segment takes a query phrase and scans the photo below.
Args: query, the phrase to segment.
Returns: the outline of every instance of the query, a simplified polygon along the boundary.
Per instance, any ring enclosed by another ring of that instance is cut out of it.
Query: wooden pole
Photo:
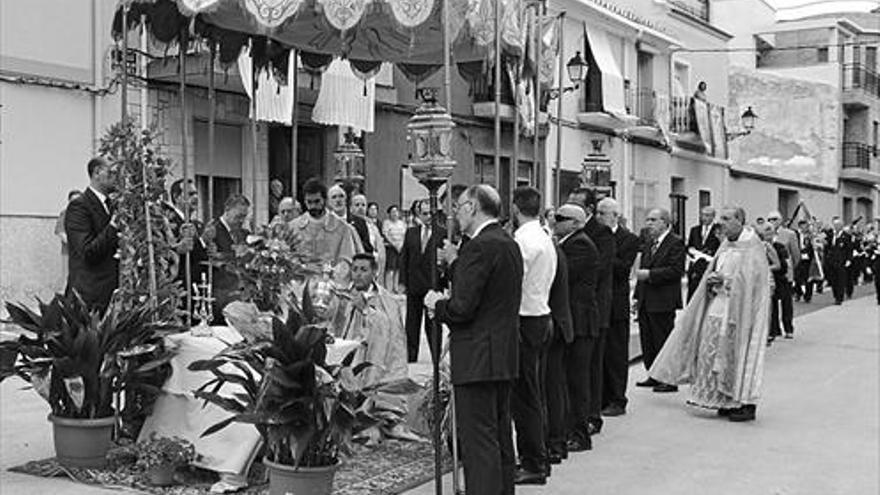
[[[495,40],[494,75],[494,108],[495,112],[494,119],[494,156],[495,186],[500,190],[502,185],[501,178],[501,89],[501,23],[501,0],[494,0],[495,7],[494,18]]]
[[[558,18],[558,27],[557,31],[558,41],[558,85],[560,90],[557,102],[557,143],[555,169],[554,194],[554,203],[560,203],[561,172],[562,156],[562,112],[563,106],[562,101],[563,97],[564,77],[564,63],[563,65],[564,41],[563,31],[565,16],[565,12],[562,12]]]
[[[215,76],[216,41],[212,39],[210,41],[210,48],[208,70],[209,74],[208,85],[208,101],[209,105],[208,114],[208,163],[209,167],[214,167],[215,163],[216,129],[216,101]],[[209,221],[213,216],[214,200],[214,190],[213,177],[209,174],[207,175],[208,207],[208,216]],[[207,285],[210,287],[213,281],[213,266],[209,261],[207,268]]]
[[[518,105],[518,90],[519,70],[521,66],[521,61],[515,65],[511,75],[511,82],[513,97],[513,109],[514,115],[513,136],[513,150],[510,162],[509,185],[510,193],[509,197],[508,214],[512,219],[513,213],[513,192],[516,187],[518,174],[518,168],[520,153],[520,117]],[[518,24],[521,27],[522,20],[521,9],[516,12]]]
[[[140,34],[140,48],[141,52],[140,59],[140,71],[142,88],[140,94],[141,129],[144,130],[149,127],[149,119],[148,96],[149,87],[147,83],[148,69],[147,71],[148,59],[146,55],[148,48],[148,43],[146,21],[146,15],[141,15],[140,22],[141,31]]]
[[[127,2],[123,4],[122,15],[122,50],[120,66],[121,68],[121,120],[124,126],[128,118],[128,69],[127,65],[128,45],[128,17],[129,7]]]
[[[293,50],[293,63],[294,65],[292,81],[288,82],[292,84],[293,98],[291,120],[291,171],[290,196],[297,200],[297,190],[298,178],[297,174],[298,152],[298,134],[297,107],[299,102],[298,87],[298,64],[299,54],[298,50]]]
[[[179,69],[180,73],[179,90],[181,126],[181,134],[182,140],[181,144],[183,185],[183,200],[185,222],[189,222],[191,217],[190,208],[188,180],[190,179],[188,152],[189,133],[188,128],[188,117],[186,105],[186,53],[188,46],[188,31],[185,27],[181,34],[179,46]],[[187,327],[191,326],[192,302],[191,257],[188,251],[184,254],[185,262],[186,308],[186,320]]]
[[[252,67],[251,78],[251,83],[252,87],[251,96],[251,106],[252,114],[250,122],[251,132],[252,175],[252,205],[251,230],[256,232],[258,201],[257,203],[258,181],[257,173],[258,161],[258,151],[257,106],[256,102],[257,94],[257,65],[254,56],[254,46],[255,40],[251,39],[251,54]]]
[[[543,2],[541,1],[535,3],[535,24],[536,30],[535,37],[535,64],[536,68],[534,76],[534,88],[533,92],[534,100],[534,122],[533,145],[533,166],[535,171],[538,190],[544,191],[545,174],[540,157],[539,120],[540,112],[541,92],[540,71],[543,48],[543,42],[542,38],[543,30],[543,21],[542,10]]]

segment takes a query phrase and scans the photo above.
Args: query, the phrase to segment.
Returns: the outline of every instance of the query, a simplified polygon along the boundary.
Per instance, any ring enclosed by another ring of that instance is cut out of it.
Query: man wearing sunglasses
[[[566,348],[565,363],[569,402],[567,451],[574,452],[592,449],[589,421],[589,406],[592,399],[590,383],[594,363],[600,353],[596,287],[599,264],[599,255],[596,246],[583,230],[587,215],[579,205],[566,204],[559,207],[555,216],[554,231],[567,260],[570,306],[574,339]]]

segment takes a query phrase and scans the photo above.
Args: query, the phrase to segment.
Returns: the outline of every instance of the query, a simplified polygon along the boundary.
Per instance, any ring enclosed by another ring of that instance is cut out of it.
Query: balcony
[[[868,185],[875,185],[880,184],[880,171],[877,166],[872,167],[872,157],[877,156],[877,151],[874,147],[864,143],[854,142],[843,142],[843,158],[840,179],[862,183]]]
[[[668,2],[674,9],[706,23],[709,23],[709,0],[668,0]]]
[[[860,64],[844,64],[843,69],[843,103],[845,106],[866,108],[871,105],[871,99],[876,98],[880,98],[880,78],[876,72]]]
[[[495,119],[495,93],[493,75],[488,75],[485,77],[479,78],[471,82],[471,89],[473,105],[473,114],[478,117]],[[503,121],[512,121],[514,118],[514,100],[506,71],[502,75],[502,88],[501,95],[500,116]]]

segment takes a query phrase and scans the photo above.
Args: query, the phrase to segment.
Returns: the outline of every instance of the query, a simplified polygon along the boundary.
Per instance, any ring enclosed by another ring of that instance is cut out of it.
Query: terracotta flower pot
[[[264,459],[263,463],[267,466],[269,473],[269,495],[285,495],[289,494],[304,495],[331,495],[334,476],[339,464],[321,467],[302,467],[296,468],[292,466],[280,464]]]
[[[151,468],[148,473],[149,483],[154,486],[170,486],[176,483],[174,481],[175,466],[170,464],[168,465],[156,466]]]
[[[70,467],[100,468],[106,465],[106,454],[111,445],[114,417],[91,419],[77,419],[56,417],[50,414],[48,418],[53,425],[53,434],[56,456],[60,463]]]

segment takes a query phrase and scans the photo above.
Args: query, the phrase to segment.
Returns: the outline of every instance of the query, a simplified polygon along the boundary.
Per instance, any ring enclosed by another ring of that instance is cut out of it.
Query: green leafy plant
[[[153,311],[145,304],[124,310],[116,293],[103,317],[90,311],[75,290],[65,295],[58,294],[48,304],[38,300],[39,312],[35,312],[22,304],[6,303],[10,319],[4,321],[25,330],[17,340],[2,343],[5,365],[0,371],[0,380],[16,374],[28,382],[50,405],[53,416],[69,418],[99,418],[114,415],[114,392],[123,390],[155,393],[168,373],[171,354],[163,348],[162,335],[181,330],[175,323],[153,322]]]
[[[341,454],[350,453],[353,433],[360,425],[357,411],[366,398],[358,387],[357,375],[369,365],[365,363],[352,367],[353,352],[339,365],[330,366],[325,363],[327,336],[326,329],[316,325],[305,325],[299,312],[292,310],[286,323],[273,317],[272,340],[234,346],[211,359],[191,363],[190,370],[211,372],[215,377],[196,392],[196,396],[233,413],[230,417],[208,428],[202,436],[213,434],[234,422],[253,424],[265,440],[267,460],[286,465],[311,467],[334,465]]]
[[[145,471],[155,468],[164,467],[176,467],[188,464],[196,458],[195,448],[191,443],[178,437],[158,437],[154,432],[149,438],[134,445],[133,449],[137,457],[136,466]]]

